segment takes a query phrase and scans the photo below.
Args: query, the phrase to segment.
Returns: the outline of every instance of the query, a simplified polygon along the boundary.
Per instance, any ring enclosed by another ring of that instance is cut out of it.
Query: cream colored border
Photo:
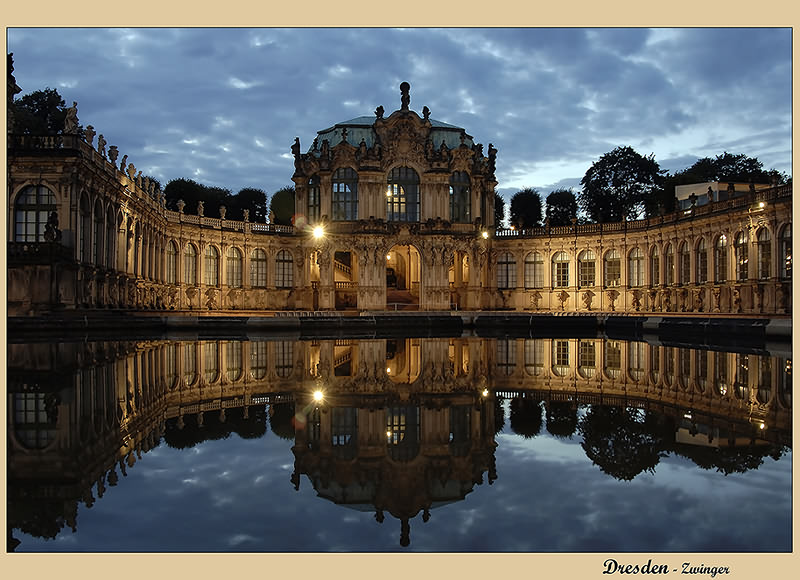
[[[531,2],[437,2],[410,0],[381,3],[358,1],[338,2],[311,0],[283,4],[230,1],[204,5],[186,2],[177,5],[151,0],[128,2],[97,1],[74,3],[41,0],[30,3],[6,3],[2,11],[3,31],[16,26],[165,26],[571,26],[793,26],[798,20],[796,11],[789,12],[789,2],[772,0],[757,2],[703,2],[683,0],[655,3],[626,0],[613,3],[583,0],[544,6]],[[791,554],[562,554],[372,554],[362,555],[324,554],[125,554],[57,555],[7,554],[4,547],[0,560],[0,574],[7,578],[69,578],[113,580],[127,578],[227,578],[241,576],[259,578],[377,578],[381,580],[436,577],[489,579],[499,577],[566,579],[614,578],[602,574],[604,560],[611,556],[628,563],[664,563],[679,570],[666,576],[678,578],[682,561],[728,566],[733,573],[715,577],[725,579],[764,579],[793,576],[799,568],[796,546]],[[6,469],[6,396],[2,397],[2,488],[5,493]],[[7,204],[2,204],[0,228],[6,241]],[[6,343],[5,324],[6,302],[2,300],[2,343]],[[797,461],[793,466],[793,498],[797,498]],[[0,372],[0,384],[7,385],[5,364]],[[798,93],[798,83],[793,71],[793,99]],[[710,575],[686,576],[690,580],[710,579]],[[0,263],[5,271],[6,251],[1,252]],[[793,61],[797,63],[797,40],[793,44]],[[6,175],[6,154],[0,162]],[[6,295],[6,276],[0,285]],[[175,522],[176,534],[182,523]],[[795,525],[793,546],[797,545]],[[793,522],[797,521],[796,501]],[[2,510],[5,521],[5,500]]]

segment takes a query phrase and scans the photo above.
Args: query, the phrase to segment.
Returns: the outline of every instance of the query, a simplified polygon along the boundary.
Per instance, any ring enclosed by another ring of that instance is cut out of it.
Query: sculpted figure
[[[641,303],[641,296],[642,294],[640,290],[632,290],[632,305],[637,312],[640,311]]]
[[[299,170],[300,168],[300,144],[299,137],[296,137],[294,142],[291,148],[292,153],[294,157],[295,168]]]
[[[77,102],[74,100],[72,106],[66,109],[66,117],[65,115],[63,134],[73,134],[77,133],[78,124],[77,109]]]
[[[610,302],[610,309],[615,312],[615,302],[619,296],[619,292],[616,290],[607,290],[606,294]]]
[[[378,106],[375,111],[376,118],[378,119],[382,119],[384,115],[384,110],[383,106]]]
[[[582,299],[584,306],[587,310],[591,310],[592,301],[595,294],[591,290],[586,290],[582,295]]]
[[[741,312],[741,300],[740,289],[737,287],[732,290],[732,308],[733,312],[737,313]]]
[[[49,214],[47,222],[45,225],[44,238],[46,242],[57,242],[61,240],[61,232],[58,227],[58,213],[54,211]]]
[[[87,143],[93,146],[93,141],[96,134],[96,133],[93,126],[89,124],[86,128],[85,133],[85,139]]]
[[[410,94],[409,96],[410,84],[404,81],[400,84],[401,98],[401,110],[408,110],[410,102]]]
[[[102,134],[101,133],[98,137],[98,143],[97,150],[105,159],[106,155],[106,151],[105,148],[107,143]]]
[[[423,118],[425,121],[429,120],[430,115],[430,111],[428,107],[424,105],[423,110]]]
[[[127,164],[127,160],[128,156],[124,155],[120,164],[120,170],[124,173],[126,172]]]
[[[202,200],[198,200],[197,205],[197,215],[201,217],[205,216],[204,215],[204,203]]]

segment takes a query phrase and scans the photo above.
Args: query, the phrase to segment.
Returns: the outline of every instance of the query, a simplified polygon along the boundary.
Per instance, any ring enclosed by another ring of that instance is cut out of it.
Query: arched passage
[[[412,245],[395,245],[390,248],[386,255],[386,292],[387,310],[414,310],[419,308],[421,268],[419,251]]]

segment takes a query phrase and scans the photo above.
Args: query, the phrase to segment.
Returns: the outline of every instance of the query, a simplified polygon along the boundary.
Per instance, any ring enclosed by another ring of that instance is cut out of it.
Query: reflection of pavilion
[[[498,397],[512,399],[511,429],[524,436],[535,435],[543,424],[554,436],[591,435],[600,443],[621,430],[615,421],[625,420],[624,428],[658,444],[653,449],[684,455],[700,466],[722,471],[756,469],[764,455],[791,443],[791,359],[762,352],[727,353],[607,339],[451,339],[414,338],[391,340],[248,341],[222,340],[56,343],[10,344],[8,348],[8,526],[41,537],[54,537],[65,525],[74,528],[79,503],[90,506],[149,450],[163,442],[180,449],[236,432],[242,437],[262,437],[269,424],[277,435],[294,440],[295,486],[307,474],[318,494],[338,504],[373,511],[379,521],[388,514],[401,520],[401,543],[410,541],[410,520],[421,514],[424,522],[437,505],[462,499],[485,477],[494,481],[494,435],[504,424]],[[636,473],[616,470],[617,453],[596,457],[586,452],[609,475]],[[593,422],[578,418],[577,408],[589,405]],[[642,412],[656,418],[654,423],[638,420]],[[323,391],[322,402],[313,402],[312,393]],[[529,421],[518,431],[520,417]]]

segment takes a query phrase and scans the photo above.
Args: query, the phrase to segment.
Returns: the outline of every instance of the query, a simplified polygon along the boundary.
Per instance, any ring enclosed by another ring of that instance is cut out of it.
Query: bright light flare
[[[312,234],[315,239],[319,239],[323,237],[325,233],[323,227],[321,226],[317,226],[313,228]]]
[[[488,239],[489,236],[488,231],[483,231],[481,235],[482,235],[483,239]]]
[[[313,396],[314,400],[318,402],[323,400],[323,392],[320,390],[316,390],[318,391],[314,391]]]

